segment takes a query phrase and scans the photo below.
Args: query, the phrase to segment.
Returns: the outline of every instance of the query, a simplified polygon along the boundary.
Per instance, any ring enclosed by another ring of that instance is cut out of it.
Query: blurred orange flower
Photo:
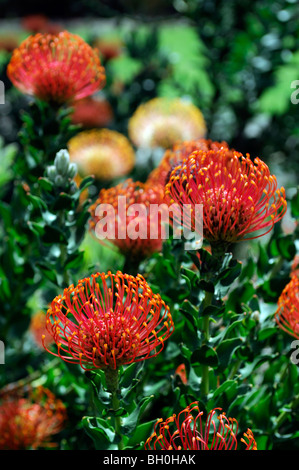
[[[138,147],[161,147],[166,149],[171,147],[178,142],[187,141],[203,138],[206,133],[206,126],[204,118],[201,112],[197,107],[190,103],[179,99],[170,99],[162,97],[158,97],[140,105],[129,120],[128,130],[129,136],[133,143]]]

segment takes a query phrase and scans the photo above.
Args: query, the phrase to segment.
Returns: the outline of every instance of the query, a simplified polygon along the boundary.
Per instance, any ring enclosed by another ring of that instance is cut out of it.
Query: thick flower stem
[[[120,403],[118,396],[119,390],[119,384],[118,373],[119,375],[118,369],[111,369],[109,368],[105,370],[106,387],[111,394],[111,400],[112,408],[114,413],[119,409]],[[115,427],[115,431],[116,435],[120,438],[118,445],[118,449],[120,450],[124,449],[124,445],[123,438],[121,431],[121,426],[122,424],[120,416],[114,416]]]
[[[203,365],[202,368],[202,393],[206,396],[208,395],[209,391],[209,366],[207,365]],[[210,319],[208,315],[207,315],[203,317],[203,320],[202,329],[204,336],[204,340],[203,344],[207,344],[209,342],[210,334]],[[204,309],[210,305],[211,305],[213,297],[213,293],[206,291],[205,293],[205,297],[203,303],[203,307]]]

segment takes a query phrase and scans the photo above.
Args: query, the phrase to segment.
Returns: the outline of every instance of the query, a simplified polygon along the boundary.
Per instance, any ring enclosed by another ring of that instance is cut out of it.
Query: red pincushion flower
[[[92,48],[79,36],[64,31],[57,34],[45,34],[39,33],[24,40],[18,48],[14,50],[7,71],[8,77],[19,90],[26,94],[33,95],[41,100],[60,104],[86,97],[94,93],[105,85],[105,72],[99,58],[98,51]]]
[[[57,353],[47,350],[67,362],[79,364],[85,370],[110,368],[115,369],[122,365],[139,362],[155,356],[163,349],[165,340],[172,334],[174,328],[172,318],[168,307],[158,294],[154,294],[144,279],[140,274],[135,277],[119,272],[115,274],[108,272],[95,274],[80,281],[76,287],[71,286],[53,300],[47,314],[47,328],[57,345]]]
[[[194,151],[199,150],[205,151],[212,150],[218,150],[222,148],[229,149],[227,142],[219,142],[213,141],[209,139],[197,139],[199,140],[186,141],[178,143],[173,145],[172,149],[167,149],[164,154],[162,159],[159,164],[149,175],[147,181],[151,185],[160,184],[164,186],[167,182],[172,170],[180,164],[194,152]]]
[[[190,205],[192,212],[191,216],[187,221],[189,230],[193,230],[203,222],[203,237],[211,243],[230,243],[261,236],[269,232],[273,227],[285,214],[287,206],[284,188],[278,189],[276,177],[270,174],[268,166],[257,157],[252,162],[248,154],[245,158],[241,153],[223,148],[219,150],[195,151],[191,155],[172,171],[165,189],[165,197],[168,204],[178,205],[180,209],[175,211],[174,219],[182,223],[182,208],[186,205]],[[196,205],[203,205],[203,220],[196,220],[201,216],[200,211],[196,211]],[[256,231],[262,232],[254,235]]]
[[[117,246],[121,253],[136,260],[142,260],[153,253],[161,250],[163,241],[165,236],[163,221],[163,210],[167,209],[166,205],[163,206],[162,202],[164,195],[164,190],[159,186],[155,187],[141,182],[134,182],[129,179],[112,188],[101,190],[98,199],[90,208],[91,218],[90,227],[100,239],[100,234],[107,223],[111,229],[112,237],[107,236],[107,240]],[[104,208],[107,206],[114,210],[109,214],[100,214],[98,208]],[[161,206],[161,217],[150,208]]]
[[[30,390],[25,396],[6,396],[0,404],[0,450],[23,450],[36,449],[42,447],[51,447],[56,444],[49,441],[52,435],[57,433],[62,429],[66,419],[66,409],[61,400],[57,399],[54,394],[45,388],[41,387],[34,390]]]
[[[299,278],[297,274],[293,273],[290,281],[285,287],[280,296],[278,300],[278,307],[275,313],[275,319],[279,327],[284,331],[295,338],[299,339]]]
[[[213,409],[207,416],[205,422],[203,422],[203,414],[196,401],[176,415],[175,414],[164,421],[160,419],[155,423],[154,433],[146,440],[145,447],[146,450],[236,450],[238,445],[238,423],[236,419],[232,418],[227,418],[225,413],[219,408]],[[257,448],[252,432],[249,428],[240,440],[245,446],[245,450],[256,450]]]

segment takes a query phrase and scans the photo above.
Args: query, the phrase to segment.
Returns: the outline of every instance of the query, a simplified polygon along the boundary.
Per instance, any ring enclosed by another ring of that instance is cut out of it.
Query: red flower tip
[[[174,219],[181,223],[182,207],[187,204],[191,206],[192,212],[189,229],[193,230],[203,223],[203,237],[212,243],[223,242],[229,243],[261,236],[269,232],[273,227],[285,214],[287,207],[284,188],[278,189],[276,177],[270,174],[268,166],[258,158],[251,160],[249,154],[245,157],[240,153],[226,148],[222,148],[218,150],[200,151],[194,152],[171,172],[168,182],[165,188],[165,197],[168,204],[180,207],[180,211],[175,211]],[[203,220],[196,220],[196,215],[201,213],[195,210],[197,204],[203,206]]]
[[[299,340],[299,278],[296,272],[291,274],[291,278],[290,282],[286,285],[281,294],[278,300],[278,305],[277,309],[275,313],[275,319],[278,326],[284,331]]]
[[[44,347],[51,353],[67,362],[79,364],[85,370],[110,368],[115,369],[122,365],[143,361],[159,354],[163,348],[165,340],[172,334],[174,327],[169,308],[158,294],[154,294],[144,279],[140,274],[135,277],[119,272],[115,274],[109,273],[97,273],[88,278],[80,280],[77,286],[71,286],[65,289],[63,294],[56,297],[52,302],[47,314],[47,329],[52,336],[57,346],[57,354]]]
[[[39,33],[24,40],[18,48],[14,50],[7,70],[7,75],[14,85],[23,93],[33,95],[40,100],[61,104],[86,97],[93,94],[105,85],[105,72],[96,49],[91,48],[83,39],[76,35],[64,31],[57,34]]]
[[[160,419],[156,422],[153,434],[149,437],[145,443],[145,450],[236,450],[238,445],[238,421],[234,418],[227,418],[225,413],[220,408],[216,408],[209,412],[205,420],[203,418],[204,413],[199,409],[198,402],[194,402],[177,415],[175,414],[164,421]],[[245,450],[256,450],[257,448],[253,434],[249,428],[240,440],[245,446]]]

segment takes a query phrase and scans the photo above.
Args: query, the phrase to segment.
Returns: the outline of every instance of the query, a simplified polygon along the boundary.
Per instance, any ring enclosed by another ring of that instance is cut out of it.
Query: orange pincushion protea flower
[[[280,296],[278,300],[278,307],[275,314],[275,319],[279,327],[284,331],[295,338],[299,339],[299,278],[297,274],[293,273],[290,281],[285,287]]]
[[[71,161],[77,163],[79,172],[84,176],[93,175],[98,179],[108,181],[112,179],[121,177],[129,173],[132,169],[135,163],[135,153],[130,143],[126,137],[119,132],[107,129],[93,129],[80,132],[67,143]]]
[[[177,142],[203,138],[206,133],[206,126],[204,118],[200,110],[192,104],[179,99],[170,99],[162,97],[158,97],[140,105],[130,119],[128,128],[129,136],[133,143],[139,147],[155,147],[170,148]]]
[[[269,232],[273,227],[285,214],[287,206],[284,188],[278,189],[276,177],[270,174],[268,166],[257,157],[253,163],[248,155],[245,157],[240,153],[223,148],[219,150],[195,151],[180,165],[173,169],[165,188],[165,198],[168,204],[176,203],[181,208],[185,205],[190,205],[192,211],[188,228],[193,230],[203,222],[203,237],[211,243],[225,242],[230,243],[261,236]],[[196,205],[203,205],[203,220],[196,223]],[[176,212],[175,218],[181,222],[181,210]],[[258,231],[262,231],[257,236],[252,234]]]
[[[47,346],[49,346],[53,341],[53,339],[46,329],[46,316],[44,312],[42,311],[38,311],[33,315],[31,319],[29,328],[33,338],[38,347],[43,348],[42,337],[42,335],[45,335],[45,339],[44,341]]]
[[[176,416],[175,414],[164,421],[160,419],[156,422],[154,432],[146,441],[145,446],[145,450],[236,450],[238,445],[238,423],[236,419],[232,418],[227,418],[220,408],[213,409],[207,416],[204,424],[203,421],[203,413],[199,408],[197,402],[194,402]],[[257,448],[253,434],[249,428],[240,440],[245,446],[244,450],[256,450]]]
[[[163,212],[167,207],[161,203],[164,196],[164,190],[158,186],[156,187],[139,182],[134,182],[130,179],[127,180],[114,187],[106,189],[102,189],[97,200],[90,208],[91,218],[90,227],[97,237],[101,239],[99,231],[104,228],[104,224],[108,224],[107,229],[112,228],[112,236],[107,236],[107,241],[113,243],[119,250],[123,254],[137,260],[141,260],[162,249],[163,241],[165,237],[165,228],[163,224]],[[107,214],[99,213],[98,208],[113,208],[113,213],[108,212]],[[157,206],[161,207],[161,217],[151,210],[151,206]]]
[[[165,340],[172,334],[174,328],[172,318],[168,307],[158,294],[154,294],[144,279],[140,274],[135,277],[118,271],[115,275],[111,273],[98,273],[79,281],[77,287],[71,286],[53,300],[47,314],[47,328],[57,345],[57,353],[50,352],[67,362],[80,364],[84,370],[99,369],[116,369],[122,365],[139,362],[155,356],[163,349]]]
[[[13,53],[7,69],[7,75],[14,85],[21,91],[26,94],[32,95],[41,100],[61,104],[91,95],[104,86],[106,78],[104,69],[101,64],[97,50],[92,48],[79,36],[64,31],[57,34],[46,34],[39,33],[24,40]]]
[[[210,150],[218,150],[222,148],[226,148],[229,149],[227,142],[219,142],[213,141],[209,139],[199,139],[197,140],[181,142],[176,144],[170,149],[166,150],[160,163],[148,176],[147,183],[154,185],[155,184],[160,184],[164,186],[167,182],[168,177],[169,177],[172,170],[180,164],[194,152],[194,151],[199,150],[207,151]]]
[[[2,401],[0,405],[0,450],[25,450],[36,449],[42,447],[52,447],[57,444],[50,442],[50,438],[62,430],[66,419],[66,409],[61,400],[57,399],[54,394],[47,389],[39,386],[36,390],[32,390],[24,396],[6,396]]]

